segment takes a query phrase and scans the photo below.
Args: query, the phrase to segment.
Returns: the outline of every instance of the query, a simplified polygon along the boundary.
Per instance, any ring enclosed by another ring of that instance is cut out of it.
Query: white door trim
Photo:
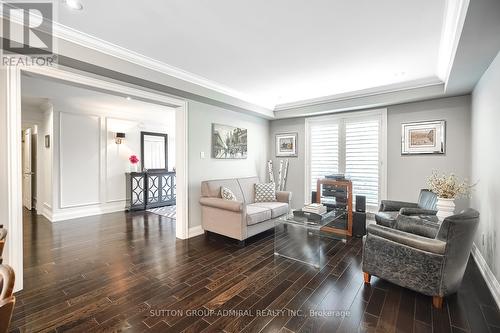
[[[4,220],[2,221],[8,231],[8,238],[4,255],[5,262],[13,268],[16,273],[16,277],[14,289],[16,291],[21,290],[23,286],[23,254],[22,191],[22,169],[21,146],[21,96],[20,69],[13,67],[4,67],[0,73],[2,82],[5,86],[5,100],[0,107],[5,108],[5,113],[2,117],[1,124],[5,118],[5,122],[0,131],[3,132],[1,140],[1,144],[6,145],[0,149],[5,152],[5,161],[6,172],[2,172],[1,178],[6,177],[6,179],[1,179],[1,184],[6,184],[5,193],[4,211],[0,213]]]
[[[98,78],[71,72],[62,68],[40,67],[26,67],[24,68],[6,68],[6,83],[7,93],[6,97],[7,163],[7,175],[8,195],[7,206],[9,237],[6,260],[14,269],[16,273],[16,282],[15,291],[21,290],[23,286],[23,242],[22,215],[21,142],[20,138],[21,128],[21,72],[38,75],[55,79],[74,83],[78,85],[92,87],[104,91],[112,92],[137,99],[165,105],[175,108],[176,122],[176,164],[177,204],[176,237],[182,239],[189,238],[188,219],[188,145],[187,141],[188,135],[188,104],[186,100],[153,92]]]

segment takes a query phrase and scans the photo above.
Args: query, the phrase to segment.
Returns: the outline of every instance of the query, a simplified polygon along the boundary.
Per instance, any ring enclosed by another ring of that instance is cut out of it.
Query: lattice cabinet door
[[[146,175],[143,173],[137,173],[133,172],[131,173],[127,173],[126,176],[127,180],[126,199],[127,200],[126,207],[127,210],[141,210],[145,209],[146,205]]]
[[[147,172],[146,175],[147,184],[146,205],[146,209],[176,204],[175,203],[175,172]]]

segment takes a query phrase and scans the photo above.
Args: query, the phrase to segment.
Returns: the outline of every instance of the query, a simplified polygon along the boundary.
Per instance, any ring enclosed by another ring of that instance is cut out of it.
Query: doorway
[[[187,102],[181,99],[172,97],[130,86],[93,77],[80,73],[76,73],[54,68],[7,68],[3,73],[3,82],[7,84],[6,113],[5,132],[7,152],[6,157],[6,174],[1,176],[7,185],[8,191],[8,199],[5,204],[5,210],[1,215],[5,215],[10,233],[10,240],[6,253],[7,262],[13,267],[17,274],[15,290],[21,290],[23,279],[23,247],[22,208],[25,202],[24,197],[29,207],[27,196],[25,197],[22,190],[24,182],[23,177],[24,169],[23,162],[23,144],[19,138],[21,131],[21,73],[31,76],[42,77],[83,87],[87,87],[112,94],[170,107],[175,110],[176,148],[176,187],[177,191],[176,236],[182,239],[189,237],[188,218],[187,155]],[[33,207],[33,200],[30,205]]]
[[[27,210],[31,210],[36,207],[36,170],[37,156],[36,152],[37,148],[37,125],[33,125],[33,127],[27,127],[23,125],[24,128],[22,132],[22,175],[23,183],[22,187],[23,197],[23,205]]]

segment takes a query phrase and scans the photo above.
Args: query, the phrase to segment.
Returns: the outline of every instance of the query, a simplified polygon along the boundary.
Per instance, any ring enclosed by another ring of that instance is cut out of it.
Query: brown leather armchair
[[[13,270],[10,266],[4,265],[0,265],[0,276],[2,288],[0,295],[0,333],[4,333],[8,332],[9,327],[13,312],[15,303],[15,296],[13,296],[13,291],[15,279],[15,275]]]

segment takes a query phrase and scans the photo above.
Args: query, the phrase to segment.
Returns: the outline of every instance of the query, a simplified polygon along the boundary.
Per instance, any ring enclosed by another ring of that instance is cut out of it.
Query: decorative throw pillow
[[[255,186],[255,202],[273,202],[277,201],[276,199],[276,195],[275,184],[273,183],[256,183]]]
[[[237,201],[237,199],[233,192],[229,189],[225,187],[221,187],[221,197],[225,200]]]

